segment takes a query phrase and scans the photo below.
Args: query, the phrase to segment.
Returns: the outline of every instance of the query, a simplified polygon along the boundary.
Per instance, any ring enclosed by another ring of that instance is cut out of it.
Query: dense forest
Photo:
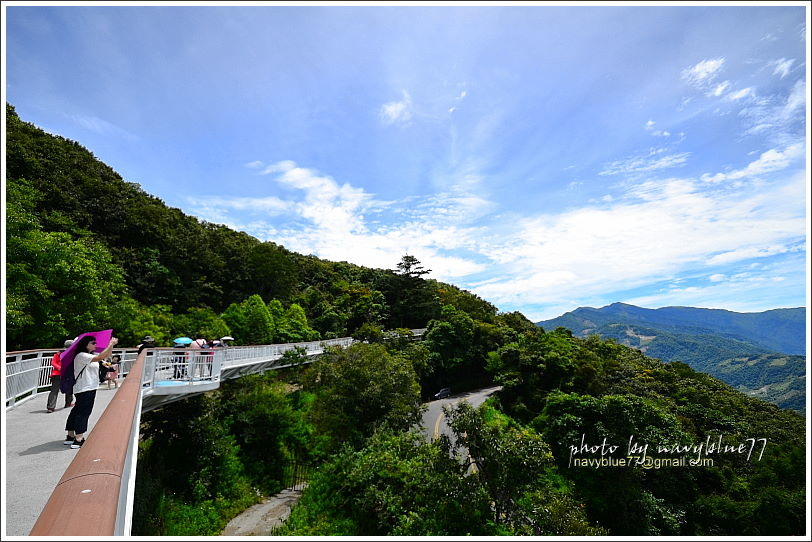
[[[220,389],[165,406],[143,415],[132,535],[217,535],[234,515],[284,487],[294,466],[308,466],[309,484],[287,522],[274,534],[374,536],[395,535],[804,535],[806,526],[805,421],[799,414],[746,395],[682,363],[664,363],[611,340],[575,337],[565,328],[544,331],[519,313],[500,313],[495,306],[455,286],[428,279],[422,263],[407,254],[388,271],[299,255],[274,244],[184,215],[126,181],[76,143],[47,133],[24,121],[7,104],[7,349],[53,346],[83,330],[112,327],[126,345],[149,333],[165,344],[175,334],[231,334],[243,344],[353,336],[362,340],[350,347],[332,349],[311,364],[223,382]],[[418,430],[424,399],[445,384],[457,391],[494,384],[501,390],[478,410],[462,402],[447,411],[453,435],[427,441]],[[409,328],[427,328],[422,340],[411,340]],[[200,259],[196,246],[216,247]]]

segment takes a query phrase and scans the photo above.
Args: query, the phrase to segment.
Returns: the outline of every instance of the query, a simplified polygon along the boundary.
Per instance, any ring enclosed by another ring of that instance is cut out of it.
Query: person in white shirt
[[[67,434],[64,444],[69,445],[73,449],[81,448],[85,441],[84,434],[87,429],[89,418],[92,412],[99,383],[99,362],[108,358],[118,341],[115,337],[111,338],[110,343],[101,353],[95,354],[96,346],[96,338],[88,335],[78,340],[77,353],[74,358],[72,368],[75,379],[73,390],[76,402],[69,415],[65,427]]]

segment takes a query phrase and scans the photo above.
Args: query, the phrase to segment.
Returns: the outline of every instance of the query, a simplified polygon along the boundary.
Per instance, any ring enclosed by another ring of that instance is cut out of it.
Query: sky
[[[236,229],[306,255],[393,270],[405,253],[417,257],[434,278],[471,291],[505,311],[520,311],[535,322],[582,307],[624,302],[644,307],[689,306],[755,312],[776,308],[808,306],[810,176],[807,151],[808,3],[724,4],[431,4],[252,3],[213,5],[142,3],[68,5],[4,2],[4,96],[23,120],[81,144],[125,179],[189,215]]]

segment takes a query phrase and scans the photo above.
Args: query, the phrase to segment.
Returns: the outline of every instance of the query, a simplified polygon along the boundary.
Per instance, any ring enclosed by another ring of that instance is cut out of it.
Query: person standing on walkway
[[[60,392],[61,374],[61,352],[56,352],[51,360],[52,369],[50,374],[51,388],[47,400],[47,410],[50,414],[55,411],[58,396]],[[67,393],[65,397],[65,408],[73,407],[73,393]],[[67,349],[74,342],[71,338],[64,342],[64,348]]]
[[[73,361],[73,368],[75,379],[73,391],[76,398],[76,403],[67,420],[65,427],[67,434],[64,444],[69,445],[73,449],[81,448],[85,441],[84,434],[87,429],[88,421],[93,409],[96,393],[99,386],[99,362],[108,358],[111,354],[113,348],[118,342],[118,338],[112,337],[106,348],[100,354],[94,354],[96,347],[96,337],[88,335],[78,340],[77,353]]]
[[[200,374],[197,376],[203,377],[205,363],[205,359],[202,353],[198,352],[192,352],[190,355],[192,359],[190,365],[190,375],[194,378],[196,369]],[[207,348],[207,341],[201,334],[197,334],[194,341],[187,347],[191,349],[196,350]]]
[[[112,383],[117,389],[117,380],[121,363],[121,356],[117,354],[113,355],[109,362],[109,368],[105,375],[105,379],[107,383],[107,388],[110,389]]]

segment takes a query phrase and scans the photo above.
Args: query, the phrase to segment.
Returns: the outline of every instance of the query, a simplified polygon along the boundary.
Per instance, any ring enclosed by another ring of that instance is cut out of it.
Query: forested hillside
[[[665,361],[683,361],[698,371],[713,375],[747,393],[803,413],[806,406],[806,360],[804,355],[806,343],[805,308],[776,309],[758,313],[738,313],[730,311],[681,307],[667,307],[659,309],[646,309],[622,303],[615,303],[599,309],[580,308],[554,319],[537,323],[546,329],[566,327],[580,338],[595,334],[638,349],[647,355]]]
[[[306,367],[295,349],[285,354],[292,369],[226,381],[216,390],[167,405],[142,416],[132,535],[218,535],[233,516],[286,486],[292,468],[308,466],[309,486],[278,535],[315,536],[610,535],[801,536],[805,534],[805,421],[799,414],[749,396],[682,363],[664,363],[610,339],[574,337],[567,329],[542,330],[519,313],[501,313],[492,304],[454,286],[426,279],[423,264],[407,254],[388,271],[299,255],[280,246],[186,216],[124,180],[79,145],[22,122],[7,105],[7,349],[53,346],[83,330],[112,327],[126,346],[148,332],[165,343],[175,334],[232,334],[243,344],[351,335],[364,340],[344,349],[335,347]],[[421,419],[422,401],[446,384],[458,391],[496,383],[503,387],[495,398],[476,410],[463,401],[446,412],[452,434],[428,441],[414,428]],[[413,341],[408,328],[428,328],[421,341]],[[216,247],[201,258],[197,246]]]
[[[447,305],[454,306],[476,320],[494,326],[504,320],[493,305],[454,286],[423,278],[426,272],[417,260],[407,255],[390,270],[364,268],[344,262],[331,262],[291,252],[272,242],[262,242],[246,234],[191,217],[144,192],[136,183],[126,181],[79,144],[50,134],[18,118],[12,106],[7,104],[7,350],[60,346],[64,340],[88,329],[113,327],[124,345],[136,345],[146,333],[158,339],[158,345],[169,345],[172,336],[202,333],[210,337],[232,334],[239,345],[329,338],[386,329],[423,327]]]

